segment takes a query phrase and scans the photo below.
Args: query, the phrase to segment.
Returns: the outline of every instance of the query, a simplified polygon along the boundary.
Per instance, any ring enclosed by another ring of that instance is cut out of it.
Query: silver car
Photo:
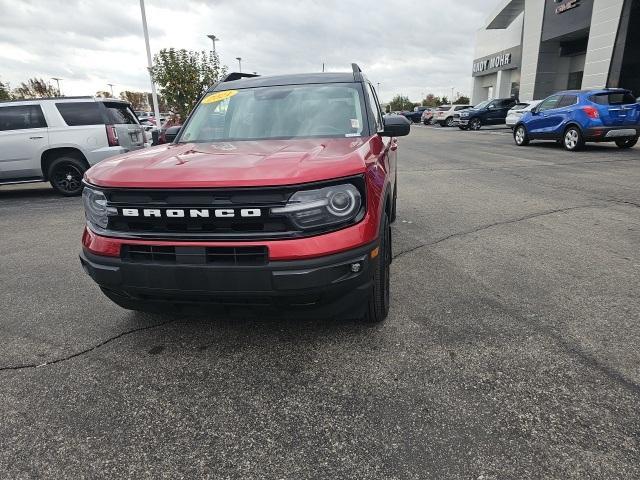
[[[521,102],[517,104],[509,110],[506,119],[506,124],[509,128],[513,129],[516,124],[520,119],[524,113],[530,111],[542,101],[539,100],[535,100],[527,102]]]
[[[65,196],[79,195],[82,191],[82,179],[85,171],[91,166],[106,158],[144,147],[146,139],[145,133],[128,102],[112,99],[99,99],[91,97],[62,97],[53,98],[0,102],[0,185],[8,184],[49,181],[55,190]]]

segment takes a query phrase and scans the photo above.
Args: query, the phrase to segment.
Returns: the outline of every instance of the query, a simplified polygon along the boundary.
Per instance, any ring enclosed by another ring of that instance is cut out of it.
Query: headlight
[[[287,215],[298,228],[305,229],[312,229],[352,221],[360,212],[362,205],[362,198],[358,189],[353,184],[341,184],[314,190],[305,190],[294,193],[284,207],[276,207],[271,209],[272,214]]]
[[[85,215],[88,222],[102,228],[106,228],[108,224],[108,215],[114,211],[113,207],[107,207],[107,199],[103,193],[85,186],[82,194],[85,211]]]

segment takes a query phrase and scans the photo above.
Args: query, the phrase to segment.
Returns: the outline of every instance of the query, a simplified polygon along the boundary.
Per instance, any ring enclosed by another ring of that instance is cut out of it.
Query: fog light
[[[357,262],[358,263],[352,263],[350,267],[352,272],[354,273],[358,273],[361,269],[362,267],[361,263]]]

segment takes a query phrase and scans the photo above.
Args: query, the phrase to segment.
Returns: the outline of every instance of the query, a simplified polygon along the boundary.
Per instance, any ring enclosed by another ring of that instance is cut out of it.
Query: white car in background
[[[129,103],[121,100],[86,97],[61,97],[6,101],[0,102],[0,185],[48,181],[58,193],[67,196],[80,195],[83,188],[82,181],[84,173],[89,167],[107,158],[145,147],[146,135]]]
[[[454,120],[455,114],[463,110],[471,108],[471,105],[465,105],[455,104],[453,105],[443,105],[437,108],[433,118],[433,123],[437,123],[444,127],[451,127],[455,125]]]
[[[513,107],[509,110],[506,119],[506,124],[509,128],[513,129],[515,125],[526,112],[530,111],[538,105],[542,100],[532,100],[534,101],[523,102],[519,102]]]

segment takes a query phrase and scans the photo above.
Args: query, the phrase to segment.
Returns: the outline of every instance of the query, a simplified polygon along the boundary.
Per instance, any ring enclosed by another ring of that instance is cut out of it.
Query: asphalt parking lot
[[[77,258],[83,221],[80,198],[59,198],[44,184],[0,188],[0,478],[212,478],[497,479],[552,478],[567,479],[640,478],[640,147],[625,151],[610,145],[589,145],[583,153],[569,153],[550,143],[516,148],[507,130],[497,129],[470,132],[417,125],[400,143],[398,220],[393,228],[392,307],[387,323],[373,327],[342,320],[281,320],[242,310],[180,317],[139,314],[123,310],[108,302],[82,270]]]

